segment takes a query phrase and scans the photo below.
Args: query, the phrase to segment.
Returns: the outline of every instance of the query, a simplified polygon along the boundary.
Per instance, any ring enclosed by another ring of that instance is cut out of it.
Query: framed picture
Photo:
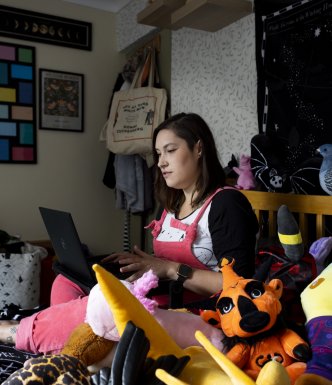
[[[37,122],[36,115],[36,90],[35,47],[18,44],[11,44],[4,42],[0,42],[0,163],[25,163],[34,164],[37,160],[36,126]]]
[[[40,116],[39,127],[41,129],[66,131],[83,132],[84,128],[84,75],[82,74],[44,69],[39,69],[40,102],[39,109]]]
[[[42,13],[0,5],[0,35],[13,38],[28,40],[74,48],[92,51],[92,24],[88,22],[50,15]]]

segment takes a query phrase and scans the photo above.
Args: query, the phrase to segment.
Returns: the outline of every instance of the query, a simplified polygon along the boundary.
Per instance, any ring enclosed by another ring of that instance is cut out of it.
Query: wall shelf
[[[186,4],[172,13],[171,22],[175,28],[185,27],[207,31],[214,32],[236,21],[245,16],[249,15],[252,11],[252,5],[250,1],[246,0],[189,0]]]
[[[171,25],[171,16],[173,11],[185,4],[186,0],[156,0],[144,9],[138,13],[137,18],[137,23],[142,24],[153,26],[160,28],[173,29]]]
[[[156,0],[137,15],[137,23],[151,25],[161,28],[166,28],[174,30],[185,27],[207,31],[214,32],[252,13],[252,2],[249,0],[160,0]]]

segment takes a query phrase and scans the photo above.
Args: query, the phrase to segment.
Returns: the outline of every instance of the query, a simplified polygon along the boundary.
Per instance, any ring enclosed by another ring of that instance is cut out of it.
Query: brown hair
[[[158,164],[158,155],[155,149],[156,139],[158,134],[161,130],[168,129],[172,130],[177,136],[185,140],[190,150],[193,151],[195,144],[200,140],[202,152],[199,163],[200,169],[200,173],[196,185],[196,190],[198,193],[192,204],[196,206],[200,205],[209,195],[219,187],[225,186],[225,174],[222,166],[219,160],[216,145],[211,130],[207,124],[198,114],[192,113],[179,113],[162,122],[155,130],[153,136],[153,153],[155,164]],[[155,169],[155,190],[156,198],[165,209],[171,212],[176,212],[182,203],[184,198],[182,190],[178,190],[167,186],[160,169],[156,166]]]

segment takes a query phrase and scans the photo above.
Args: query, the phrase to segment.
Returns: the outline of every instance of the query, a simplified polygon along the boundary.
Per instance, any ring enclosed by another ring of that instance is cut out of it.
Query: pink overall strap
[[[192,223],[198,223],[206,208],[209,204],[213,198],[219,191],[223,190],[223,188],[218,188],[217,190],[208,197],[202,206],[194,222]],[[162,224],[164,220],[166,215],[167,215],[167,212],[164,208],[161,218],[159,220]],[[225,188],[227,188],[226,186]]]
[[[200,210],[198,214],[193,223],[197,224],[201,218],[205,211],[207,207],[210,203],[215,195],[219,192],[223,190],[223,188],[219,188],[207,198]]]

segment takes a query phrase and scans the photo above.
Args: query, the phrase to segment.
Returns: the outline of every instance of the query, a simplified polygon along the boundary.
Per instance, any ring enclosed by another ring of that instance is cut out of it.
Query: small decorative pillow
[[[21,254],[7,253],[0,253],[0,309],[12,303],[24,309],[32,308],[39,305],[40,289],[40,281],[41,259],[47,255],[47,251],[41,247],[33,246],[29,244],[25,244],[21,250]]]

